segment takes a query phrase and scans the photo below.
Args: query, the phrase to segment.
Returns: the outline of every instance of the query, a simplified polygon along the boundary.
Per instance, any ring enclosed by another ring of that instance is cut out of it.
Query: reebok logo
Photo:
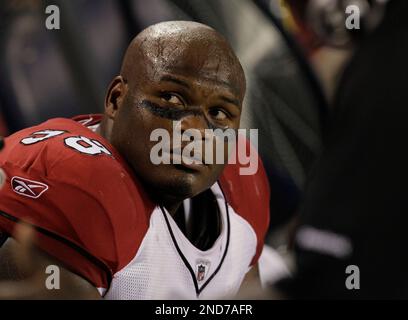
[[[47,189],[48,191],[48,187],[46,184],[35,181],[30,180],[15,176],[11,180],[11,184],[12,188],[16,193],[27,197],[34,198],[39,198]]]

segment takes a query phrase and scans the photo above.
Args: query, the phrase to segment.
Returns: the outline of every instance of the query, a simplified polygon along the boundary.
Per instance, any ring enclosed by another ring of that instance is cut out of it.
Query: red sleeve
[[[243,175],[239,168],[243,167],[239,164],[228,164],[225,169],[220,179],[221,185],[228,201],[235,211],[251,225],[257,237],[257,246],[255,254],[251,262],[251,266],[255,265],[258,261],[263,249],[265,237],[269,226],[270,216],[270,191],[269,182],[263,164],[254,147],[247,141],[246,149],[251,148],[256,157],[258,164],[257,171],[251,175]]]
[[[108,288],[113,274],[125,265],[134,257],[148,227],[148,218],[146,214],[146,200],[137,188],[129,173],[116,157],[116,153],[84,154],[65,145],[66,138],[83,134],[92,139],[98,139],[100,145],[106,144],[107,151],[112,149],[105,141],[85,128],[78,129],[77,125],[67,126],[64,122],[65,133],[55,137],[28,146],[20,143],[22,138],[32,133],[33,129],[20,132],[6,139],[6,147],[0,154],[0,165],[7,174],[6,182],[0,193],[0,229],[11,235],[17,220],[28,221],[36,227],[38,244],[40,248],[63,263],[67,268],[83,277],[99,288]],[[59,126],[54,123],[53,129]]]
[[[109,238],[111,231],[108,222],[104,217],[103,208],[98,201],[82,190],[71,187],[45,177],[42,172],[35,171],[32,167],[29,171],[7,164],[2,167],[7,175],[6,183],[1,191],[0,211],[0,228],[12,236],[15,223],[20,220],[28,222],[36,228],[38,246],[47,253],[61,261],[69,269],[85,278],[97,287],[107,288],[112,274],[113,265],[109,265],[109,261],[115,262],[112,248],[107,247],[100,252],[94,248],[95,243],[86,239],[94,233],[92,227],[97,228]],[[17,187],[22,187],[24,182],[35,191],[36,185],[44,185],[48,187],[38,198],[31,198],[15,191]],[[86,228],[77,229],[83,224],[76,224],[75,217],[80,218],[90,229],[85,233]],[[95,214],[101,214],[101,218],[96,219]],[[91,224],[88,218],[94,220]]]

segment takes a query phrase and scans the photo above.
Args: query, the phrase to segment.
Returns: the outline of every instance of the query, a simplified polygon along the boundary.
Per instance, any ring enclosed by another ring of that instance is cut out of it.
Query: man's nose
[[[181,120],[181,133],[183,134],[185,131],[190,130],[197,130],[200,134],[203,140],[205,139],[205,129],[209,129],[208,122],[205,117],[205,115],[200,113],[201,114],[195,114],[189,115]]]

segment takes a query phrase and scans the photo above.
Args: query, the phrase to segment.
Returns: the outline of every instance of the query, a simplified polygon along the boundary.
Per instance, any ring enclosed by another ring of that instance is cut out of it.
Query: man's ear
[[[128,90],[128,86],[125,80],[122,76],[116,76],[112,81],[108,89],[105,99],[105,113],[110,119],[114,119],[117,113],[123,102]]]

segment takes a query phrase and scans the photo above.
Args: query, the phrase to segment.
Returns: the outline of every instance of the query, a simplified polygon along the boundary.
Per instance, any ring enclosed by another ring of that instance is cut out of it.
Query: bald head
[[[137,85],[139,80],[144,80],[139,76],[155,77],[165,72],[175,73],[187,76],[194,76],[199,80],[211,79],[229,86],[243,99],[246,86],[244,73],[241,64],[225,38],[212,28],[199,23],[187,21],[171,21],[157,24],[149,27],[136,36],[127,49],[121,69],[121,74],[131,85]]]

